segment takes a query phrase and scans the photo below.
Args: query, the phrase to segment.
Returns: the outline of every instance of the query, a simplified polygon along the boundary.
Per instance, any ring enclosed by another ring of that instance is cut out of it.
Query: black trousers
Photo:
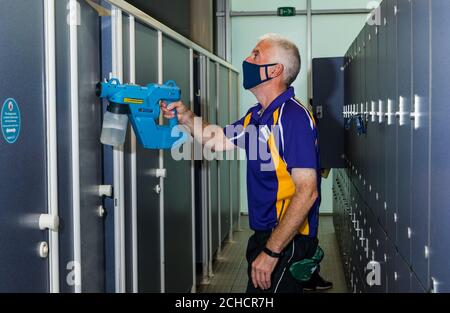
[[[314,254],[317,248],[318,243],[318,239],[304,236],[298,235],[287,245],[274,270],[271,277],[271,286],[269,290],[264,290],[254,287],[251,276],[251,264],[262,251],[266,244],[270,236],[271,232],[255,232],[249,239],[246,254],[248,265],[248,278],[247,293],[303,293],[303,288],[290,273],[289,268],[292,264],[305,258],[311,258]]]

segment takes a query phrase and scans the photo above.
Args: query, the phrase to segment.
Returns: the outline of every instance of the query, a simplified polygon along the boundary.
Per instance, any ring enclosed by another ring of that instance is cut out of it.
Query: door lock
[[[48,256],[49,250],[48,243],[44,241],[39,243],[38,252],[38,253],[41,258],[47,258]]]

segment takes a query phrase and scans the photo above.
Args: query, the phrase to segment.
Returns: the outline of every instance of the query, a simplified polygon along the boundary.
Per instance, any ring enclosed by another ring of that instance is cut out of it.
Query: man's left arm
[[[267,248],[274,252],[279,253],[285,248],[298,232],[299,229],[306,219],[311,208],[318,197],[317,182],[317,173],[315,169],[303,168],[293,168],[291,173],[292,179],[296,187],[296,191],[292,198],[290,203],[282,220],[274,230],[271,235],[266,245]],[[269,289],[271,284],[271,275],[279,259],[270,256],[262,251],[252,264],[252,280],[255,288]]]

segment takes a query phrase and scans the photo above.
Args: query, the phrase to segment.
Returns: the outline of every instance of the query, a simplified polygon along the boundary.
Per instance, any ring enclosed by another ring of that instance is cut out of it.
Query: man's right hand
[[[173,102],[168,105],[167,106],[167,102],[161,101],[160,106],[163,113],[164,118],[170,119],[174,117],[176,117],[175,116],[174,110],[176,110],[178,122],[181,124],[188,124],[191,118],[192,120],[194,116],[194,115],[181,101]]]

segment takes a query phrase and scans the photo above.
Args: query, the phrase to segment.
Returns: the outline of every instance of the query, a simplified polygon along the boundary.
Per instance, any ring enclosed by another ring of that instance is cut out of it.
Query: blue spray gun
[[[96,93],[98,97],[107,99],[109,103],[107,110],[104,116],[101,138],[101,143],[114,146],[122,145],[125,141],[127,126],[129,117],[131,123],[138,141],[144,148],[153,149],[169,149],[184,142],[187,138],[186,134],[181,131],[177,125],[177,116],[169,120],[169,125],[158,125],[158,121],[160,114],[159,102],[163,100],[169,103],[179,101],[181,93],[179,88],[174,81],[167,81],[164,85],[154,84],[149,84],[145,86],[122,84],[115,77],[106,82],[99,82],[96,87]]]

